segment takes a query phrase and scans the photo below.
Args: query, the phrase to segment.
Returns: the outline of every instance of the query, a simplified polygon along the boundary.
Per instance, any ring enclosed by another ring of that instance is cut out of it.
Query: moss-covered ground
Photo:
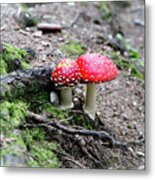
[[[20,69],[26,69],[30,67],[26,59],[27,53],[26,51],[20,48],[15,47],[9,44],[3,44],[0,51],[0,75],[4,75],[15,70]]]
[[[64,54],[68,57],[72,58],[73,57],[77,57],[81,55],[86,51],[86,47],[83,43],[79,42],[78,42],[75,40],[71,40],[61,46],[61,49]]]
[[[32,87],[27,88],[24,90],[19,88],[10,96],[5,96],[0,102],[0,111],[1,133],[1,138],[2,142],[1,146],[1,157],[0,161],[2,166],[17,166],[40,167],[50,167],[55,168],[61,166],[55,153],[57,146],[56,142],[51,142],[46,139],[46,134],[43,129],[35,128],[31,129],[27,128],[19,128],[25,126],[28,120],[27,115],[28,110],[38,113],[44,113],[48,114],[52,118],[58,118],[63,119],[67,117],[67,112],[62,111],[58,108],[51,106],[49,99],[49,92],[44,89],[40,88],[37,89]],[[26,59],[26,53],[24,50],[5,44],[1,53],[1,64],[0,68],[2,76],[3,75],[17,69],[14,66],[14,62],[17,58],[20,63],[19,69],[24,69],[30,67]]]

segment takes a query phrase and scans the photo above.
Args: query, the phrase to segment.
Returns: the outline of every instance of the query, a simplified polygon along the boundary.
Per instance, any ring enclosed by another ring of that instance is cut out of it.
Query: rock
[[[83,90],[81,88],[77,87],[75,88],[75,92],[77,95],[81,95],[83,92]]]
[[[11,154],[11,151],[10,154],[8,154],[4,155],[0,162],[1,162],[1,166],[12,167],[22,167],[26,166],[26,161],[23,155],[21,156],[20,154],[20,156],[16,154]]]
[[[134,22],[135,25],[139,26],[144,27],[144,21],[143,21],[139,19],[135,19]]]
[[[0,26],[0,31],[1,31],[5,30],[7,26],[5,25],[1,27]]]
[[[19,32],[24,35],[27,36],[30,34],[28,32],[21,29],[20,28]]]
[[[76,5],[75,4],[75,2],[67,2],[67,5],[72,6]]]
[[[54,32],[52,33],[56,32],[60,32],[62,30],[62,26],[58,24],[46,23],[39,23],[37,26],[38,29],[42,31],[44,32],[42,33]]]
[[[52,105],[57,106],[59,105],[59,99],[57,94],[55,93],[57,92],[52,91],[50,94],[50,101]]]
[[[24,10],[24,12],[20,7],[19,9],[15,15],[15,17],[14,15],[15,19],[21,27],[25,29],[27,27],[35,26],[37,24],[38,20],[33,17],[29,12]]]
[[[20,60],[16,58],[15,58],[13,62],[13,67],[14,65],[13,69],[16,70],[21,68],[22,66],[21,67],[22,64]]]
[[[42,31],[37,31],[33,33],[33,36],[36,37],[41,37],[42,35]]]
[[[143,165],[142,165],[138,167],[138,170],[145,170],[145,166]]]
[[[41,41],[41,44],[45,47],[50,47],[50,43],[45,41]]]
[[[17,136],[20,138],[5,138],[3,141],[5,142],[5,146],[2,146],[1,151],[1,155],[0,162],[1,166],[10,167],[26,167],[27,165],[27,150],[25,145],[24,144],[24,143],[20,137],[21,136]]]
[[[25,50],[27,53],[27,57],[26,58],[30,60],[31,59],[32,59],[36,56],[36,52],[32,49],[30,47],[26,47],[22,49]]]
[[[60,42],[64,42],[64,38],[63,37],[59,37],[58,40]]]
[[[48,14],[44,14],[42,18],[43,19],[51,19],[52,17],[52,16]]]
[[[145,157],[145,154],[143,152],[137,151],[136,154],[137,155],[140,157]]]
[[[137,106],[137,102],[135,101],[132,102],[133,106]]]

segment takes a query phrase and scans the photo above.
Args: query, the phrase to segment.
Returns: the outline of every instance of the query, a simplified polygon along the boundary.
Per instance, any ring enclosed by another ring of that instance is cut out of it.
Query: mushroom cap
[[[89,53],[82,55],[76,61],[79,67],[81,75],[82,81],[82,82],[87,83],[99,83],[112,80],[115,79],[118,74],[118,70],[116,66],[110,59],[105,56],[103,56],[97,53],[95,53],[87,54]]]
[[[55,85],[60,87],[67,86],[72,86],[78,83],[80,79],[80,75],[79,68],[76,62],[70,59],[61,59],[60,61],[53,72],[52,73],[51,79],[54,83],[55,81]]]

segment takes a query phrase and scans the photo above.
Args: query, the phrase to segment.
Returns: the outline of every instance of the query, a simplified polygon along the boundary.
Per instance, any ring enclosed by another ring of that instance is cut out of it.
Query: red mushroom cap
[[[56,86],[72,86],[77,83],[80,79],[80,75],[79,68],[76,62],[70,59],[61,59],[60,61],[53,72],[52,73],[51,80],[56,83]]]
[[[79,67],[83,83],[84,82],[95,83],[99,83],[112,80],[115,79],[118,74],[118,70],[115,64],[105,56],[103,56],[97,53],[92,53],[90,54],[85,54],[79,57],[76,61]]]

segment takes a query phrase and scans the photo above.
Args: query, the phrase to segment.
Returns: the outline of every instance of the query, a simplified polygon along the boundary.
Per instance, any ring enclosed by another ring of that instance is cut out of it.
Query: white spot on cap
[[[94,75],[90,75],[91,78],[94,78]]]
[[[67,82],[71,81],[67,78],[66,81]]]

